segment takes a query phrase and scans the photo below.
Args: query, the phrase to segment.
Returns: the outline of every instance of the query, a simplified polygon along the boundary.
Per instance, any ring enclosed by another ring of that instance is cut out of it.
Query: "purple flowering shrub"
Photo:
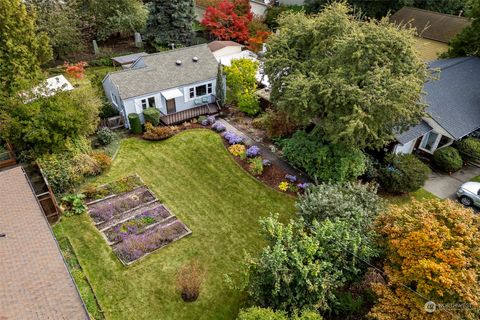
[[[135,234],[128,236],[121,242],[115,245],[116,252],[121,259],[126,262],[131,262],[136,260],[146,254],[164,246],[173,241],[178,237],[187,233],[187,231],[182,222],[177,220],[173,223],[166,226],[159,225],[152,228],[141,234]]]
[[[212,125],[212,130],[213,130],[219,133],[222,132],[223,132],[227,129],[226,128],[223,124],[219,123],[218,124],[217,122]]]
[[[91,216],[95,222],[104,222],[109,220],[118,214],[127,211],[136,207],[144,203],[150,202],[156,198],[153,195],[148,189],[144,188],[140,188],[135,190],[109,199],[104,201],[99,202],[89,205],[89,211]]]
[[[122,223],[118,224],[111,228],[105,231],[105,236],[106,234],[108,240],[112,242],[116,242],[120,241],[124,239],[128,236],[132,234],[136,234],[144,230],[148,226],[161,221],[171,216],[171,214],[161,204],[153,209],[147,210],[131,219]]]
[[[208,126],[209,124],[208,120],[206,119],[205,119],[201,121],[201,125],[204,126]]]
[[[246,156],[249,157],[257,157],[259,155],[260,151],[259,147],[255,145],[254,145],[250,147],[246,150]]]
[[[304,182],[306,183],[301,183],[297,184],[297,187],[302,190],[306,190],[308,188],[312,186],[312,185],[313,184],[309,183]]]
[[[271,161],[267,159],[264,159],[262,162],[264,167],[267,167],[272,165]]]
[[[224,134],[224,138],[228,141],[230,145],[236,144],[240,144],[243,143],[243,138],[234,133],[230,131],[228,131]]]
[[[209,116],[208,115],[207,120],[209,125],[211,125],[215,124],[216,120],[215,116],[213,115]]]
[[[285,174],[285,179],[292,183],[295,183],[297,181],[297,177],[293,175],[287,174],[286,176]]]

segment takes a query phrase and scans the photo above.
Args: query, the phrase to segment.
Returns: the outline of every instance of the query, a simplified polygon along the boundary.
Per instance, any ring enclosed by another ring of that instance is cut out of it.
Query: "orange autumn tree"
[[[381,320],[420,319],[480,319],[480,287],[479,283],[480,261],[480,246],[479,219],[469,210],[451,201],[431,200],[429,201],[413,201],[410,205],[402,207],[394,206],[386,213],[379,216],[376,222],[376,230],[382,238],[382,243],[386,255],[384,265],[386,284],[377,283],[372,285],[378,301],[369,314],[371,318]],[[428,301],[434,301],[436,310],[430,313],[426,312],[425,305]]]
[[[87,66],[87,62],[83,61],[81,61],[75,64],[69,64],[68,62],[64,62],[64,66],[67,74],[78,79],[83,79],[85,75],[85,67]]]

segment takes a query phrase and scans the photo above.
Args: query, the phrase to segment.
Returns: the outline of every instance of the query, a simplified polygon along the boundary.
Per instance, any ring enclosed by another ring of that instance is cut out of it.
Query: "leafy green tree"
[[[231,90],[233,100],[238,103],[241,111],[251,115],[258,113],[259,109],[258,97],[256,97],[255,92],[257,85],[256,74],[258,67],[258,62],[243,58],[241,59],[236,59],[232,60],[231,66],[227,66],[224,68],[226,76],[228,88]]]
[[[49,97],[39,97],[33,101],[27,104],[19,103],[14,106],[10,111],[4,127],[6,138],[20,150],[32,150],[36,156],[48,153],[60,152],[64,150],[67,143],[71,140],[89,135],[95,132],[98,124],[98,115],[101,104],[100,100],[89,87],[85,87],[66,92],[60,92],[53,96]]]
[[[314,122],[324,130],[326,141],[361,148],[370,147],[379,148],[393,140],[395,132],[405,130],[419,121],[424,113],[425,106],[419,103],[424,82],[427,77],[426,67],[416,52],[413,31],[399,28],[389,23],[387,19],[362,21],[351,16],[349,7],[339,2],[328,6],[319,15],[307,16],[302,13],[292,13],[284,15],[279,19],[279,31],[271,36],[266,57],[266,71],[272,85],[271,100],[281,109],[289,113],[304,124]]]
[[[150,3],[150,11],[147,24],[146,35],[147,40],[150,46],[158,49],[169,45],[173,43],[177,45],[183,45],[187,46],[192,44],[194,39],[193,25],[195,20],[194,5],[193,0],[181,0],[173,1],[155,0]]]
[[[82,34],[80,28],[80,24],[76,14],[75,8],[72,2],[67,2],[59,0],[26,0],[25,2],[28,6],[30,12],[37,12],[37,26],[39,31],[46,33],[49,37],[52,50],[56,59],[64,59],[67,55],[82,49],[83,45]]]
[[[29,13],[23,1],[19,0],[0,0],[0,16],[2,21],[0,24],[0,104],[4,104],[7,97],[10,97],[17,93],[30,87],[41,78],[41,65],[51,59],[51,52],[47,35],[41,32],[37,32],[36,19],[35,14]]]
[[[256,307],[252,307],[247,309],[241,310],[236,320],[322,320],[322,317],[317,313],[313,311],[304,311],[299,314],[295,313],[291,318],[285,312],[281,311],[275,311],[271,309],[267,308]]]
[[[469,0],[467,3],[467,16],[472,20],[471,25],[467,27],[458,34],[455,38],[451,40],[449,49],[446,55],[451,57],[460,56],[468,56],[472,55],[480,57],[480,0]]]
[[[291,312],[308,308],[328,309],[328,302],[335,299],[335,290],[344,285],[361,271],[356,257],[367,260],[378,254],[370,242],[357,230],[352,230],[348,222],[339,220],[332,221],[328,219],[321,222],[314,221],[312,227],[307,229],[302,219],[291,221],[288,225],[284,225],[278,221],[276,216],[261,220],[263,231],[267,244],[258,258],[249,260],[249,280],[248,291],[257,305]]]
[[[77,0],[76,6],[79,14],[84,23],[83,28],[87,31],[90,38],[95,38],[99,40],[104,40],[116,35],[129,35],[144,30],[148,14],[148,10],[141,0],[117,0],[113,1],[107,0]]]

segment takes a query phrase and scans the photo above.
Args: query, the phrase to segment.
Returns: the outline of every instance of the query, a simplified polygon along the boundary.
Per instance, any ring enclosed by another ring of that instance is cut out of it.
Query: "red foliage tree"
[[[81,61],[75,64],[70,64],[67,62],[63,63],[67,74],[78,79],[83,79],[85,75],[84,73],[85,71],[85,67],[87,66],[87,62],[83,61]]]
[[[249,32],[248,25],[253,18],[253,15],[251,11],[249,2],[244,0],[234,0],[234,3],[227,0],[223,0],[214,7],[208,7],[202,20],[201,23],[205,26],[212,36],[219,40],[232,40],[241,43],[246,43],[249,39]]]
[[[266,41],[266,40],[271,33],[272,32],[266,31],[257,31],[255,35],[251,37],[248,41],[248,49],[254,52],[258,52],[258,51],[262,50],[263,45]]]

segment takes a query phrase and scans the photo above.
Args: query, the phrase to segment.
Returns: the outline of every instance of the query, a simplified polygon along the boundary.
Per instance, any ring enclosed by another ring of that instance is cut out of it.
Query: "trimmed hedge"
[[[147,109],[143,111],[144,117],[145,122],[149,122],[154,126],[158,126],[160,122],[160,111],[156,108],[147,108]]]
[[[436,166],[437,166],[444,171],[448,173],[457,171],[462,168],[463,164],[462,159],[458,150],[452,147],[445,147],[435,151],[433,156],[433,160]]]
[[[458,150],[460,151],[461,155],[464,160],[480,160],[480,140],[475,138],[469,137],[465,139],[460,141],[456,145]]]
[[[403,154],[399,155],[395,154],[388,154],[385,158],[383,167],[379,171],[379,175],[378,179],[383,189],[389,192],[396,193],[404,193],[416,191],[425,183],[430,173],[429,167],[422,162],[415,156],[411,154]]]
[[[131,133],[136,134],[141,134],[142,132],[142,127],[140,119],[138,114],[134,113],[130,113],[128,116],[128,118],[130,125],[130,129]]]

